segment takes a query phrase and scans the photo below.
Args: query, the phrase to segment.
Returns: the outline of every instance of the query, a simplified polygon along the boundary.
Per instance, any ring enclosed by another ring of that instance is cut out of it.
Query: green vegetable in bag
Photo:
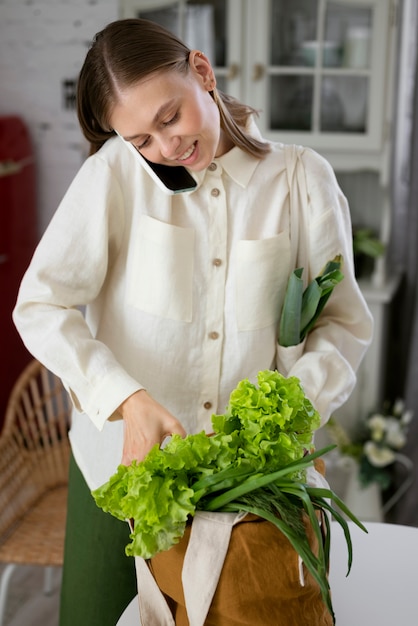
[[[315,278],[303,291],[303,282],[302,278],[303,268],[298,268],[290,275],[284,301],[280,322],[279,344],[285,347],[297,345],[302,342],[310,330],[314,327],[328,300],[335,286],[345,277],[340,270],[343,261],[342,256],[338,255],[326,264],[320,275]]]
[[[339,509],[364,530],[365,529],[332,490],[308,487],[306,472],[315,459],[329,451],[333,446],[311,453],[313,432],[319,427],[320,416],[304,393],[299,380],[295,377],[286,378],[276,371],[265,370],[258,373],[258,386],[244,379],[233,391],[224,414],[211,416],[215,435],[209,437],[203,432],[184,437],[175,434],[163,449],[156,444],[142,462],[134,462],[128,467],[120,465],[116,474],[104,485],[93,492],[97,505],[121,520],[133,519],[132,543],[125,548],[128,555],[149,558],[177,543],[183,536],[187,520],[196,510],[217,511],[248,511],[265,518],[277,526],[286,536],[318,583],[325,603],[333,616],[328,580],[330,525],[328,517],[323,516],[327,529],[325,546],[316,510],[329,511],[343,527],[348,547],[348,570],[351,566],[352,548],[348,526]],[[315,555],[310,548],[302,521],[304,512],[308,515],[319,542],[319,554]]]

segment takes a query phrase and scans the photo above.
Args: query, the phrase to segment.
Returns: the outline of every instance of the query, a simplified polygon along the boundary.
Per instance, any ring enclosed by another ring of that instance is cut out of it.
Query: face
[[[195,172],[207,167],[215,156],[220,156],[229,149],[220,127],[219,110],[209,92],[216,86],[212,67],[206,57],[197,51],[190,53],[188,73],[170,71],[156,73],[119,93],[118,102],[110,115],[110,125],[126,140],[130,141],[149,161],[171,166],[183,165]]]

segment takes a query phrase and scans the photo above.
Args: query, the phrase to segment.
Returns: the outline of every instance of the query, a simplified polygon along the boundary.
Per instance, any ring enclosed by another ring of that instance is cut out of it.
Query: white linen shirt
[[[289,187],[283,145],[276,142],[264,160],[251,157],[236,147],[198,174],[197,190],[170,196],[159,189],[119,137],[109,139],[100,151],[85,161],[69,188],[39,244],[21,284],[13,319],[29,351],[62,379],[75,405],[70,435],[74,455],[91,490],[106,482],[122,459],[123,423],[115,409],[130,395],[143,387],[182,422],[187,432],[212,431],[211,415],[224,411],[231,391],[242,378],[255,381],[258,370],[278,368],[285,375],[296,375],[324,421],[347,399],[355,383],[355,373],[371,337],[372,319],[353,274],[351,221],[348,206],[328,162],[309,148],[301,152],[307,187],[307,220],[300,220],[298,238],[291,237],[289,211],[293,202]],[[303,258],[305,281],[312,280],[336,254],[343,254],[345,278],[334,290],[318,324],[303,344],[285,349],[277,344],[280,312],[289,275]],[[300,242],[294,255],[292,243]]]

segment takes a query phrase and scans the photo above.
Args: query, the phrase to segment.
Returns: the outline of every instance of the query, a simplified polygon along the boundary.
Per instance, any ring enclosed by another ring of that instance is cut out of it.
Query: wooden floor
[[[59,626],[59,602],[61,575],[61,568],[53,569],[52,582],[52,590],[50,595],[45,595],[43,587],[44,583],[44,568],[39,567],[19,566],[13,573],[10,580],[6,603],[4,626]],[[4,565],[0,565],[0,574],[4,573]]]

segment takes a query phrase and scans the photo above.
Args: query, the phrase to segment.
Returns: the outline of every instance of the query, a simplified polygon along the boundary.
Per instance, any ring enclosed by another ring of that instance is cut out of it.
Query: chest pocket
[[[195,235],[194,230],[171,225],[154,219],[148,216],[141,216],[140,220],[133,265],[134,269],[129,282],[128,302],[141,310],[164,318],[187,322],[191,322],[193,308],[192,295]]]
[[[260,329],[278,323],[288,279],[290,264],[290,248],[289,233],[285,231],[275,236],[262,240],[242,240],[237,243],[236,254],[236,313],[238,329],[244,331]]]

